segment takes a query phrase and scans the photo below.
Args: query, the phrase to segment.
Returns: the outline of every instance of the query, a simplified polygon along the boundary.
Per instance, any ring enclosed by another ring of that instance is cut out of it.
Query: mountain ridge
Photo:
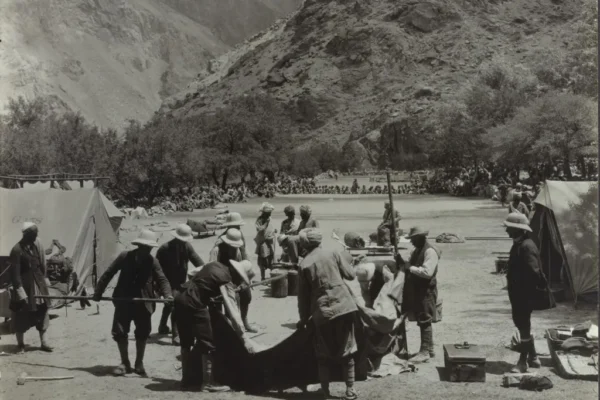
[[[298,5],[298,0],[284,0],[275,5],[271,0],[248,0],[241,5],[233,0],[68,0],[32,0],[25,3],[15,0],[4,0],[0,6],[0,109],[4,109],[9,99],[21,96],[28,98],[45,97],[57,108],[78,111],[90,122],[104,128],[123,128],[130,118],[143,122],[149,120],[161,104],[162,99],[183,89],[214,58],[232,48],[235,43],[271,25],[277,17],[284,15]]]

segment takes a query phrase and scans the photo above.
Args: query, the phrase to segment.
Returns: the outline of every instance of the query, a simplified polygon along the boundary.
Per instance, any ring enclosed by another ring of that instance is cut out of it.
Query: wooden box
[[[486,358],[480,351],[478,346],[466,342],[462,344],[446,344],[443,346],[444,352],[444,362],[447,375],[450,382],[485,382],[486,378]]]

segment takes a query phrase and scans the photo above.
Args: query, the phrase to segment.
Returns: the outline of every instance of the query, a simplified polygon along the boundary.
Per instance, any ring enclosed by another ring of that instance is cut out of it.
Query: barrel
[[[298,294],[298,288],[299,280],[298,271],[294,270],[290,270],[289,269],[287,278],[288,288],[288,295],[291,296],[297,296]]]
[[[271,282],[271,296],[275,298],[283,298],[287,297],[288,293],[288,278],[283,278],[281,279],[275,280]],[[288,271],[281,269],[272,269],[271,272],[271,277],[274,277],[288,274]]]

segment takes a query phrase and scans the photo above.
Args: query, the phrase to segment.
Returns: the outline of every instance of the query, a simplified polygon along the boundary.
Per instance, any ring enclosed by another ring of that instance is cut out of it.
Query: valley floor
[[[494,251],[508,251],[511,243],[508,239],[439,245],[443,252],[438,277],[440,295],[444,301],[444,321],[433,326],[437,358],[419,367],[417,372],[356,383],[359,396],[364,399],[494,399],[499,398],[592,399],[598,397],[597,383],[565,380],[558,376],[548,357],[542,357],[543,367],[539,373],[550,377],[555,388],[540,394],[501,387],[501,378],[518,356],[505,348],[514,332],[504,277],[494,274]],[[50,355],[35,349],[39,342],[35,330],[28,332],[26,342],[31,346],[25,354],[0,357],[0,399],[91,400],[128,399],[258,399],[241,393],[209,394],[177,392],[180,377],[179,348],[172,346],[168,338],[153,335],[147,350],[145,365],[150,378],[141,378],[134,375],[118,378],[111,376],[109,371],[118,363],[118,352],[110,334],[113,306],[102,302],[99,315],[95,315],[96,307],[82,311],[78,304],[51,312],[58,316],[51,321],[49,334],[56,351]],[[428,229],[432,237],[444,232],[470,236],[507,236],[500,225],[507,211],[488,200],[425,196],[397,196],[395,205],[402,215],[401,227],[405,230],[416,224]],[[339,246],[329,237],[335,228],[342,238],[345,232],[353,230],[366,236],[375,229],[383,213],[384,196],[352,197],[342,196],[331,199],[327,196],[282,197],[271,199],[275,207],[274,218],[281,222],[284,205],[310,204],[323,229],[325,246]],[[257,342],[271,346],[290,334],[297,319],[296,298],[274,299],[259,287],[254,293],[249,318],[267,333],[255,338]],[[486,352],[488,362],[486,383],[452,383],[442,381],[443,354],[442,344],[465,342],[480,344]],[[573,304],[560,304],[556,309],[534,313],[532,325],[539,352],[547,355],[548,349],[543,335],[545,329],[560,324],[573,324],[589,320],[597,323],[596,312],[592,307],[574,309]],[[212,209],[190,214],[178,214],[150,220],[125,221],[120,242],[127,243],[137,235],[136,229],[153,222],[156,230],[165,229],[160,242],[169,240],[167,227],[156,224],[164,220],[172,226],[189,218],[210,218],[216,213]],[[261,200],[254,200],[248,203],[230,206],[232,210],[241,212],[246,219],[243,231],[247,238],[252,238]],[[54,382],[32,382],[22,386],[16,386],[16,377],[23,372],[38,376],[75,375],[73,380]],[[201,256],[206,259],[215,237],[193,241],[194,246]],[[409,351],[418,351],[418,327],[414,323],[408,326]],[[260,397],[297,399],[312,398],[291,389],[280,396],[275,391]],[[0,350],[10,353],[16,350],[14,335],[2,335]],[[158,306],[153,318],[153,330],[156,331],[162,306]],[[343,395],[343,384],[336,384],[331,388],[334,394]],[[249,239],[249,253],[253,254],[253,243]],[[134,346],[132,336],[130,350],[133,359]]]

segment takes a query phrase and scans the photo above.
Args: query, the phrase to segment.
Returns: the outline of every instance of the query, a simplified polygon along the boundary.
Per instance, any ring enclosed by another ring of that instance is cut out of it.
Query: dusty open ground
[[[592,399],[598,397],[597,383],[562,380],[555,373],[549,359],[544,357],[541,373],[550,377],[555,385],[554,389],[540,394],[501,387],[501,376],[516,359],[516,354],[504,348],[514,331],[503,277],[494,275],[494,251],[509,251],[510,241],[471,241],[464,244],[441,244],[443,252],[439,273],[440,294],[444,301],[444,322],[434,325],[437,356],[433,361],[419,367],[419,372],[357,383],[359,393],[363,399],[430,399],[499,398]],[[79,304],[53,312],[59,316],[51,321],[50,337],[57,350],[51,355],[37,351],[38,340],[35,330],[25,335],[30,350],[23,355],[0,356],[0,399],[140,399],[201,398],[228,399],[257,398],[238,393],[216,395],[176,393],[179,376],[177,356],[180,349],[172,346],[167,338],[153,336],[147,350],[146,365],[150,378],[145,379],[133,375],[122,378],[110,377],[110,370],[118,360],[118,352],[109,334],[113,305],[102,303],[100,315],[94,315],[95,309],[78,310]],[[430,229],[432,236],[445,232],[454,232],[467,236],[506,236],[500,224],[506,212],[490,201],[427,196],[396,196],[396,206],[403,215],[402,228],[418,224]],[[326,195],[273,199],[276,208],[275,219],[281,221],[283,207],[289,203],[295,205],[310,204],[327,237],[336,228],[343,234],[352,229],[366,235],[373,230],[381,217],[384,197],[349,196],[333,197]],[[480,344],[486,351],[488,363],[487,382],[474,384],[442,382],[439,368],[443,366],[442,344],[464,341]],[[255,290],[250,316],[266,333],[256,338],[258,342],[271,345],[290,334],[297,319],[296,298],[272,299],[263,289]],[[591,320],[597,322],[596,313],[592,308],[575,310],[572,305],[562,304],[557,309],[534,313],[533,328],[540,352],[547,353],[543,332],[548,327]],[[21,386],[16,386],[16,377],[24,371],[31,375],[75,375],[75,380],[48,383],[34,382]],[[253,220],[256,216],[260,199],[246,204],[234,205],[229,209],[242,212],[248,222],[243,231],[247,238],[253,238]],[[125,222],[124,227],[140,226],[165,220],[173,224],[193,216],[188,214],[143,221]],[[215,238],[194,241],[194,248],[206,258]],[[3,334],[0,348],[9,354],[15,350],[15,337]],[[416,325],[409,325],[409,345],[411,352],[418,349],[418,331]],[[192,214],[195,219],[214,216],[214,209]],[[122,242],[127,243],[137,232],[122,231]],[[155,331],[160,317],[160,305],[153,319]],[[300,398],[302,394],[291,391],[284,395],[288,398]],[[324,246],[339,246],[328,237]],[[163,234],[161,241],[169,240],[168,234]],[[334,391],[341,390],[341,385],[334,385]]]

